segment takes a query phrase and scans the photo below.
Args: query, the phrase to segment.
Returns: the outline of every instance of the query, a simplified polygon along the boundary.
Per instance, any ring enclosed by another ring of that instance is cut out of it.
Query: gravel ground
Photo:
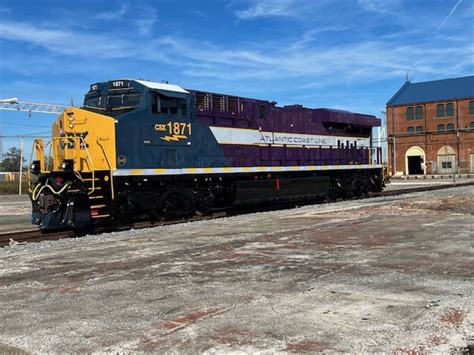
[[[93,236],[77,239],[12,246],[0,250],[0,321],[4,326],[0,336],[0,352],[10,352],[16,349],[28,352],[131,352],[138,351],[205,352],[316,352],[320,351],[371,352],[447,352],[474,343],[474,257],[474,190],[472,186],[409,195],[309,206],[300,208]]]

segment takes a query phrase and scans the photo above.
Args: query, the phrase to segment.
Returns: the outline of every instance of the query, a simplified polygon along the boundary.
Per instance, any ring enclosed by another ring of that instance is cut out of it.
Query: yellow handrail
[[[32,151],[30,156],[30,160],[28,168],[28,173],[30,177],[32,157],[33,157],[33,149],[37,150],[36,151],[36,158],[41,161],[45,163],[44,148],[49,146],[48,159],[49,161],[51,157],[51,149],[53,145],[53,142],[58,141],[61,143],[62,139],[69,143],[71,139],[77,140],[79,144],[74,144],[74,163],[80,159],[80,149],[83,148],[86,153],[88,164],[92,173],[92,187],[88,194],[92,194],[95,190],[95,168],[94,163],[83,137],[79,137],[53,137],[44,145],[39,146],[39,142],[43,140],[35,139],[32,147]],[[50,167],[48,167],[45,166],[43,172],[48,173],[52,171],[46,169]],[[75,166],[73,166],[74,173],[76,173]],[[72,150],[65,147],[65,150]]]

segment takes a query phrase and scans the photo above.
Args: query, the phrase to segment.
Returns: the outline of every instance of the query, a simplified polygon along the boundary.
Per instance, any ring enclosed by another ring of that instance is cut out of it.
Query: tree
[[[20,163],[20,159],[21,153],[20,149],[19,149],[15,147],[11,147],[8,151],[8,152],[3,155],[3,162],[1,163],[2,167],[3,170],[9,172],[17,172],[19,171]],[[24,158],[22,163],[23,164],[25,159]]]

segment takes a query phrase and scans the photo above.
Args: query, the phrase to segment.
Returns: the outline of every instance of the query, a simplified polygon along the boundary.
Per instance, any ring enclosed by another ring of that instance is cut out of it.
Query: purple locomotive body
[[[311,109],[298,105],[279,107],[273,102],[194,91],[196,114],[196,122],[209,125],[231,167],[296,167],[319,166],[342,168],[357,165],[376,167],[380,156],[380,151],[372,147],[372,127],[380,126],[380,120],[373,116],[323,108]],[[376,159],[372,160],[373,152]]]

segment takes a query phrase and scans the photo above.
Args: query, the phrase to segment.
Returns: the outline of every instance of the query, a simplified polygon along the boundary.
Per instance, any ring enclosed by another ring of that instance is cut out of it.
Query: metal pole
[[[396,141],[395,137],[391,137],[387,137],[387,141],[391,138],[393,141],[393,151],[392,156],[393,154],[392,161],[393,175],[395,175],[397,170],[396,169]]]
[[[381,127],[377,127],[378,133],[378,146],[380,149],[381,145]]]
[[[396,140],[394,136],[393,139],[393,143],[394,141],[393,147],[394,163],[394,175],[396,175]]]
[[[22,193],[22,181],[23,163],[23,147],[24,141],[23,136],[21,136],[20,153],[20,158],[19,177],[19,194],[21,197]]]

